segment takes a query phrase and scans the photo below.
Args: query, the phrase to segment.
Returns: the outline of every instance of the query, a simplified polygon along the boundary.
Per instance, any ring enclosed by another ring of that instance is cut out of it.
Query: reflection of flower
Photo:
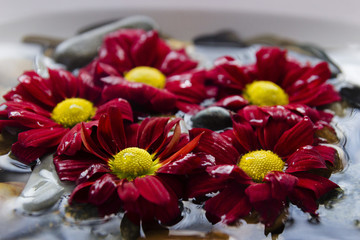
[[[200,135],[190,142],[188,135],[181,132],[179,123],[180,119],[175,119],[169,122],[169,118],[147,118],[140,124],[124,124],[119,109],[111,108],[100,118],[98,126],[91,129],[82,128],[81,133],[85,151],[78,151],[74,156],[62,155],[55,157],[54,161],[60,180],[76,181],[77,185],[70,197],[70,203],[89,203],[98,207],[100,213],[105,214],[115,213],[124,209],[129,218],[135,222],[151,220],[155,218],[164,223],[171,223],[181,215],[177,200],[183,195],[182,175],[190,169],[195,167],[199,161],[195,154],[190,153],[198,143]]]
[[[207,200],[204,207],[209,220],[214,223],[221,221],[228,224],[234,223],[241,218],[245,218],[253,211],[257,212],[261,221],[267,226],[271,226],[290,202],[296,205],[304,211],[312,214],[316,214],[319,198],[338,186],[332,182],[328,178],[336,162],[337,153],[335,149],[328,146],[317,144],[317,140],[314,136],[315,130],[309,118],[305,117],[300,122],[293,122],[281,119],[280,114],[277,119],[270,117],[262,120],[263,125],[255,121],[249,122],[239,115],[233,115],[233,131],[226,131],[222,133],[218,133],[208,130],[204,133],[196,150],[212,155],[216,161],[216,165],[206,167],[207,174],[195,176],[191,179],[188,191],[190,197],[200,197],[206,194],[219,192],[217,195]],[[202,129],[193,129],[190,133],[196,135],[200,131],[206,131]]]
[[[156,31],[147,31],[136,29],[122,29],[106,36],[102,45],[100,48],[98,57],[94,61],[84,68],[79,71],[79,77],[94,82],[94,84],[100,87],[108,85],[104,90],[104,96],[107,100],[118,97],[124,98],[130,102],[135,109],[145,112],[168,112],[176,109],[177,101],[177,94],[180,92],[192,103],[200,97],[192,92],[197,90],[190,86],[186,86],[174,80],[170,88],[166,87],[169,77],[175,77],[175,79],[183,79],[182,82],[186,81],[190,81],[198,87],[201,81],[195,83],[190,74],[194,70],[197,65],[196,61],[191,60],[184,50],[172,50],[158,35]],[[183,100],[180,100],[180,106],[183,106]],[[195,80],[198,81],[199,73]],[[184,87],[186,91],[179,89]],[[202,92],[203,95],[208,92]]]
[[[132,111],[128,102],[122,99],[117,99],[99,106],[101,99],[101,93],[84,82],[76,78],[69,72],[62,70],[53,70],[49,69],[49,78],[43,78],[34,72],[25,72],[19,79],[20,83],[3,97],[7,100],[3,105],[7,107],[0,112],[2,117],[0,121],[1,129],[8,127],[20,128],[22,132],[18,133],[18,140],[12,146],[12,153],[21,161],[29,164],[45,154],[55,150],[60,143],[59,150],[60,152],[73,151],[78,147],[80,142],[80,137],[73,135],[74,131],[80,127],[77,123],[98,119],[101,114],[110,106],[116,106],[120,108],[123,113],[125,119],[132,121]]]
[[[256,63],[251,65],[241,66],[232,57],[222,57],[215,62],[215,66],[208,74],[221,89],[220,97],[226,97],[220,101],[225,106],[229,105],[233,108],[238,108],[248,104],[262,106],[285,105],[289,103],[294,104],[304,104],[313,107],[321,106],[327,104],[340,100],[339,94],[334,90],[333,86],[325,82],[332,76],[326,62],[322,62],[314,66],[302,66],[298,63],[287,58],[285,50],[269,47],[262,47],[256,54]],[[236,97],[233,95],[242,95]]]

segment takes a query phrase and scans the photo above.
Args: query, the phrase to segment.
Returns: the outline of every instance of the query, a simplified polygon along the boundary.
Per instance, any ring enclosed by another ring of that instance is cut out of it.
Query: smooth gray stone
[[[55,49],[53,57],[56,62],[63,64],[70,70],[83,66],[90,62],[93,58],[97,56],[97,51],[100,46],[105,35],[109,33],[117,30],[123,28],[138,28],[146,30],[158,30],[159,28],[157,23],[151,18],[144,16],[131,16],[120,20],[94,29],[80,34],[70,38],[60,43]]]
[[[17,199],[19,207],[28,212],[36,212],[40,211],[45,210],[53,206],[65,193],[70,193],[73,186],[60,181],[57,175],[55,168],[53,164],[53,160],[52,156],[48,156],[43,158],[41,163],[35,167],[24,189],[21,194]]]
[[[210,129],[215,131],[217,130],[221,130],[232,126],[231,116],[230,115],[229,111],[221,107],[213,106],[214,107],[209,107],[199,112],[191,118],[192,126],[194,128],[205,128]]]

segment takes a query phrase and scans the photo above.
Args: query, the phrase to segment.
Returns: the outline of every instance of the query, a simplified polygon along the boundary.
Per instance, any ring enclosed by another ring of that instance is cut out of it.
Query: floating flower
[[[304,117],[301,121],[292,123],[283,118],[270,116],[262,120],[264,124],[259,124],[254,121],[249,122],[240,115],[233,115],[233,130],[229,130],[222,133],[218,133],[203,129],[192,129],[190,133],[195,136],[200,132],[204,132],[196,151],[204,152],[215,158],[216,164],[206,168],[207,174],[194,176],[190,181],[188,192],[190,197],[203,197],[210,193],[218,193],[213,197],[207,200],[204,206],[207,218],[213,223],[221,221],[227,224],[232,224],[242,218],[246,218],[252,213],[257,213],[261,222],[270,227],[290,203],[294,204],[306,212],[316,215],[319,198],[338,186],[328,179],[337,164],[337,151],[332,147],[325,145],[320,145],[314,135],[315,131],[313,124],[308,117]]]
[[[203,91],[198,95],[199,91],[197,87],[204,88],[204,80],[199,78],[200,74],[204,79],[206,74],[195,71],[197,75],[193,79],[190,71],[193,71],[197,65],[196,61],[190,59],[184,50],[172,50],[158,35],[156,31],[147,31],[136,29],[122,29],[106,36],[102,45],[100,48],[98,57],[86,67],[80,70],[79,77],[88,79],[100,87],[105,87],[103,95],[107,100],[119,97],[123,98],[129,101],[135,109],[145,112],[169,112],[175,110],[177,105],[183,106],[185,102],[184,97],[188,101],[190,106],[193,102],[198,102],[199,96],[210,97],[204,94],[208,93],[214,95],[211,91]],[[169,78],[173,77],[172,82],[170,87],[168,87]],[[181,91],[181,96],[179,100],[177,96]]]
[[[200,159],[190,151],[197,146],[200,135],[189,142],[188,134],[181,133],[179,118],[172,120],[168,118],[147,118],[139,124],[127,124],[123,122],[121,112],[115,108],[109,108],[108,113],[101,117],[98,125],[90,129],[83,127],[81,133],[84,149],[71,156],[63,154],[54,158],[55,166],[60,179],[68,181],[75,181],[77,185],[70,197],[69,204],[80,203],[88,203],[96,206],[101,214],[111,214],[124,210],[129,218],[136,223],[140,221],[150,221],[155,218],[165,224],[171,224],[180,217],[179,200],[183,195],[183,176],[188,170],[197,166]]]
[[[303,66],[297,62],[287,58],[286,50],[272,47],[262,47],[256,54],[256,63],[250,65],[242,66],[234,59],[228,56],[220,58],[215,62],[215,66],[208,74],[221,89],[220,97],[226,97],[220,101],[222,104],[229,105],[233,107],[241,107],[248,104],[260,106],[268,106],[294,104],[303,104],[312,107],[322,106],[340,100],[339,94],[335,91],[334,87],[326,82],[331,77],[331,73],[326,62],[321,62],[314,66],[307,65]],[[233,96],[237,96],[241,95],[241,98]]]
[[[9,92],[3,96],[6,102],[2,104],[3,108],[1,112],[0,129],[8,128],[10,127],[20,129],[17,140],[12,146],[12,153],[17,157],[19,161],[29,164],[45,154],[55,151],[57,147],[59,152],[75,151],[81,144],[80,136],[74,135],[76,129],[81,127],[77,124],[83,122],[90,126],[91,124],[89,121],[98,119],[101,114],[110,106],[115,106],[122,110],[124,120],[125,119],[132,121],[132,111],[128,101],[121,99],[115,99],[104,104],[100,104],[101,100],[101,92],[64,70],[55,70],[49,69],[49,78],[43,78],[33,71],[25,72],[19,79],[19,84]]]

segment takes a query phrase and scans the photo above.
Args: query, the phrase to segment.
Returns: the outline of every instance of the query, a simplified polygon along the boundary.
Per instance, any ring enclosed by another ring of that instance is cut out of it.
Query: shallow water
[[[336,116],[333,121],[341,141],[338,146],[343,148],[345,164],[344,170],[331,176],[331,180],[338,184],[344,192],[325,204],[320,206],[319,210],[320,220],[316,221],[294,206],[290,206],[288,219],[284,230],[276,239],[296,240],[300,239],[315,240],[343,239],[348,240],[359,239],[360,233],[360,121],[360,111],[356,109],[346,108],[344,116]],[[51,208],[45,211],[30,214],[20,209],[16,193],[10,195],[2,189],[10,189],[12,184],[0,187],[0,239],[42,239],[46,240],[89,239],[121,239],[120,225],[124,215],[112,216],[105,220],[93,218],[86,220],[74,219],[67,208],[67,197],[63,197]],[[220,224],[212,225],[207,221],[200,206],[185,201],[184,205],[183,220],[171,227],[169,231],[162,230],[146,233],[147,238],[154,239],[272,239],[271,234],[265,237],[263,224],[249,224],[243,221],[237,226],[231,227]],[[208,59],[203,66],[209,66],[214,59],[225,54],[233,56],[244,62],[250,62],[254,60],[249,53],[256,52],[256,47],[244,54],[244,50],[237,48],[219,48],[197,47],[195,57],[202,59]],[[29,169],[18,168],[12,165],[12,169],[1,164],[0,169],[0,182],[4,183],[15,182],[26,183],[30,176]],[[318,61],[307,58],[303,61]],[[88,211],[79,214],[91,214]],[[128,230],[133,226],[124,226]],[[142,231],[142,237],[146,234]],[[0,162],[4,160],[0,157]]]

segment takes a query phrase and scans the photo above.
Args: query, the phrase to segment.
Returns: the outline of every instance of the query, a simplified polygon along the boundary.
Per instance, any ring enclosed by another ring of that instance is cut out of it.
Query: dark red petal
[[[235,111],[236,111],[244,107],[249,104],[248,101],[241,96],[239,95],[232,95],[221,99],[214,104],[214,106],[218,106]]]
[[[157,117],[159,118],[149,118],[144,120],[140,125],[138,133],[138,146],[141,148],[145,149],[149,149],[155,142],[159,141],[160,136],[161,137],[160,144],[166,136],[164,134],[164,130],[167,124],[168,124],[169,118],[161,117]],[[155,151],[156,150],[158,146],[157,145],[153,151]]]
[[[198,64],[196,61],[189,58],[184,50],[171,50],[165,57],[162,62],[160,68],[159,66],[159,70],[167,76],[178,74],[180,74],[191,70],[195,68]]]
[[[247,216],[250,212],[252,208],[248,201],[247,196],[244,194],[244,190],[242,186],[233,185],[226,188],[217,195],[206,201],[204,208],[206,211],[206,215],[209,220],[213,223],[215,223],[221,220],[223,223],[230,224],[236,222],[239,218]]]
[[[88,199],[89,203],[91,203],[95,205],[99,205],[103,203],[109,199],[116,189],[117,184],[116,184],[115,180],[117,179],[114,175],[110,174],[105,174],[100,178],[95,181],[91,186],[89,190],[89,195]]]
[[[236,164],[239,158],[239,154],[228,139],[222,137],[219,133],[206,129],[195,128],[191,129],[189,133],[191,138],[197,136],[202,133],[203,133],[200,139],[199,143],[195,149],[196,152],[204,152],[209,154],[214,157],[217,164]]]
[[[48,69],[49,75],[49,84],[51,88],[51,92],[55,101],[60,102],[67,98],[78,97],[79,82],[77,78],[71,73],[65,70],[59,69]]]
[[[264,183],[260,183],[258,184],[254,184],[246,188],[245,192],[249,199],[250,203],[253,207],[255,211],[257,211],[260,215],[260,220],[267,226],[271,226],[282,212],[283,212],[285,207],[287,203],[286,199],[276,199],[272,198],[271,188],[270,184]]]
[[[132,47],[131,50],[131,56],[136,66],[152,66],[155,60],[157,53],[157,49],[156,47],[159,40],[159,39],[158,35],[156,31],[147,31],[149,32],[144,32],[144,33]]]
[[[133,108],[149,112],[167,112],[171,111],[175,109],[176,99],[177,99],[175,95],[165,89],[159,89],[142,83],[130,82],[126,80],[123,80],[118,83],[120,84],[105,87],[102,94],[104,101],[106,101],[117,98],[122,98],[126,100],[130,103]],[[119,78],[114,76],[110,76],[106,78]]]
[[[240,184],[249,185],[253,183],[252,179],[240,168],[236,165],[215,165],[217,166],[213,166],[207,167],[206,171],[212,176],[218,178],[228,179],[232,179],[238,183]]]
[[[257,72],[258,78],[255,80],[264,80],[271,81],[280,85],[282,80],[285,75],[286,71],[286,50],[282,50],[278,48],[264,47],[259,50],[256,54],[257,61],[256,62]]]
[[[59,127],[57,128],[49,128],[33,129],[19,133],[18,138],[18,142],[19,142],[25,147],[44,147],[46,148],[56,146],[59,144],[62,138],[69,130],[69,129]]]
[[[214,193],[225,188],[227,184],[228,179],[224,178],[216,178],[211,176],[207,173],[200,172],[195,174],[190,175],[186,189],[186,196],[190,198],[197,197],[205,196],[205,194],[212,193]]]
[[[157,172],[159,173],[163,173],[180,175],[184,175],[190,173],[195,169],[202,167],[203,161],[203,159],[195,154],[190,153],[178,159],[161,167]]]
[[[86,159],[87,158],[80,158],[77,164],[79,164],[79,167],[85,167],[87,163],[88,167],[83,171],[81,173],[76,181],[76,184],[80,184],[87,181],[94,181],[99,178],[105,174],[110,173],[110,171],[108,165],[103,163],[100,159],[97,159],[93,157],[95,156],[90,156]],[[82,165],[79,161],[83,161]]]
[[[312,145],[314,141],[314,134],[315,130],[311,121],[308,117],[305,117],[305,118],[290,129],[284,132],[284,133],[280,138],[277,144],[275,145],[274,150],[280,156],[287,156],[291,154],[301,147],[307,145]]]
[[[133,181],[122,180],[118,185],[117,190],[117,192],[121,200],[125,202],[132,202],[137,200],[140,195],[140,194],[137,188],[133,182]]]
[[[308,212],[312,214],[316,214],[316,210],[318,209],[318,203],[314,193],[310,190],[302,188],[295,187],[295,188],[291,194],[289,195],[289,199],[291,203],[297,206],[305,212]]]
[[[308,189],[314,192],[317,199],[318,199],[325,194],[334,189],[339,187],[339,186],[331,181],[324,177],[309,173],[295,173],[292,175],[294,175],[299,178],[299,180],[297,186],[303,188]]]
[[[163,165],[168,164],[184,156],[190,152],[197,146],[202,135],[202,133],[201,133],[176,152],[168,158],[163,160],[161,163]]]
[[[109,107],[115,107],[119,109],[122,115],[122,118],[126,120],[133,121],[133,113],[130,105],[126,100],[119,98],[118,98],[107,102],[107,103],[100,105],[97,109],[94,119],[99,119],[102,114],[106,113]]]
[[[24,110],[17,110],[9,112],[8,118],[12,120],[14,120],[23,126],[30,128],[42,128],[47,127],[45,128],[55,127],[59,127],[60,125],[55,122],[51,119],[47,117],[45,117],[36,113],[31,112]]]
[[[93,169],[97,169],[104,168],[104,165],[99,163],[102,163],[102,161],[98,159],[92,159],[87,155],[86,154],[83,158],[79,157],[68,157],[65,155],[61,155],[63,156],[58,156],[54,157],[54,164],[58,175],[60,180],[65,181],[71,181],[75,182],[80,176],[86,180],[89,180],[88,173],[89,172],[88,168],[90,167]],[[81,183],[85,181],[80,181]]]
[[[326,169],[327,167],[325,161],[315,147],[311,146],[306,146],[301,148],[297,151],[292,154],[287,160],[287,164],[288,166],[286,170],[287,173],[291,173],[303,171],[309,171],[315,169]]]
[[[285,130],[286,130],[290,128],[289,124],[285,121],[281,121],[281,120],[277,121],[273,120],[272,121],[268,121],[268,123],[264,127],[256,129],[258,139],[261,145],[261,149],[272,150],[274,149],[279,140],[283,135]]]
[[[22,86],[27,93],[28,94],[35,99],[41,103],[51,107],[55,107],[56,103],[53,98],[53,94],[51,90],[48,85],[48,80],[45,79],[39,76],[38,74],[34,73],[29,74],[25,73],[25,74],[19,77],[19,81]]]
[[[139,191],[141,196],[142,196],[147,200],[155,204],[161,205],[166,204],[170,201],[170,196],[168,191],[165,187],[163,183],[155,176],[145,176],[147,177],[135,178],[134,182],[136,187]]]
[[[270,183],[271,192],[273,200],[274,199],[283,200],[287,198],[287,197],[292,191],[296,185],[298,181],[296,177],[286,173],[277,171],[275,172],[271,172],[266,175],[264,179],[266,182]]]
[[[248,121],[239,115],[233,115],[232,119],[233,123],[233,128],[234,134],[237,140],[242,147],[248,152],[254,150],[260,149],[260,145],[258,141],[257,136],[254,130]]]
[[[43,147],[45,146],[37,147],[27,147],[23,146],[21,142],[17,142],[13,144],[11,149],[12,153],[16,156],[17,160],[18,160],[23,163],[28,164],[32,163],[42,156],[55,150],[54,147],[49,148]]]
[[[214,80],[216,84],[220,86],[224,86],[239,90],[243,90],[246,84],[250,83],[252,80],[248,75],[245,68],[241,67],[238,61],[233,58],[228,56],[224,56],[216,60],[214,64],[214,68],[208,72],[209,77]]]
[[[107,161],[110,156],[106,155],[92,139],[91,137],[91,133],[89,131],[85,126],[83,122],[81,125],[81,136],[82,142],[87,150],[91,153],[103,160],[106,161]]]
[[[81,203],[87,203],[89,200],[89,192],[90,188],[94,182],[84,182],[84,183],[77,185],[70,195],[69,201],[68,201],[70,205],[74,203],[74,202]]]
[[[6,106],[6,108],[5,112],[9,113],[13,111],[19,111],[21,110],[30,112],[35,113],[42,116],[50,119],[52,113],[35,104],[31,102],[17,101],[9,101],[2,104]]]
[[[65,134],[61,140],[61,141],[57,149],[57,155],[65,154],[68,155],[74,155],[76,152],[80,150],[82,146],[81,133],[81,123],[80,123],[76,125]],[[91,127],[97,124],[98,123],[93,121],[91,122],[84,123],[85,127],[90,131]]]

